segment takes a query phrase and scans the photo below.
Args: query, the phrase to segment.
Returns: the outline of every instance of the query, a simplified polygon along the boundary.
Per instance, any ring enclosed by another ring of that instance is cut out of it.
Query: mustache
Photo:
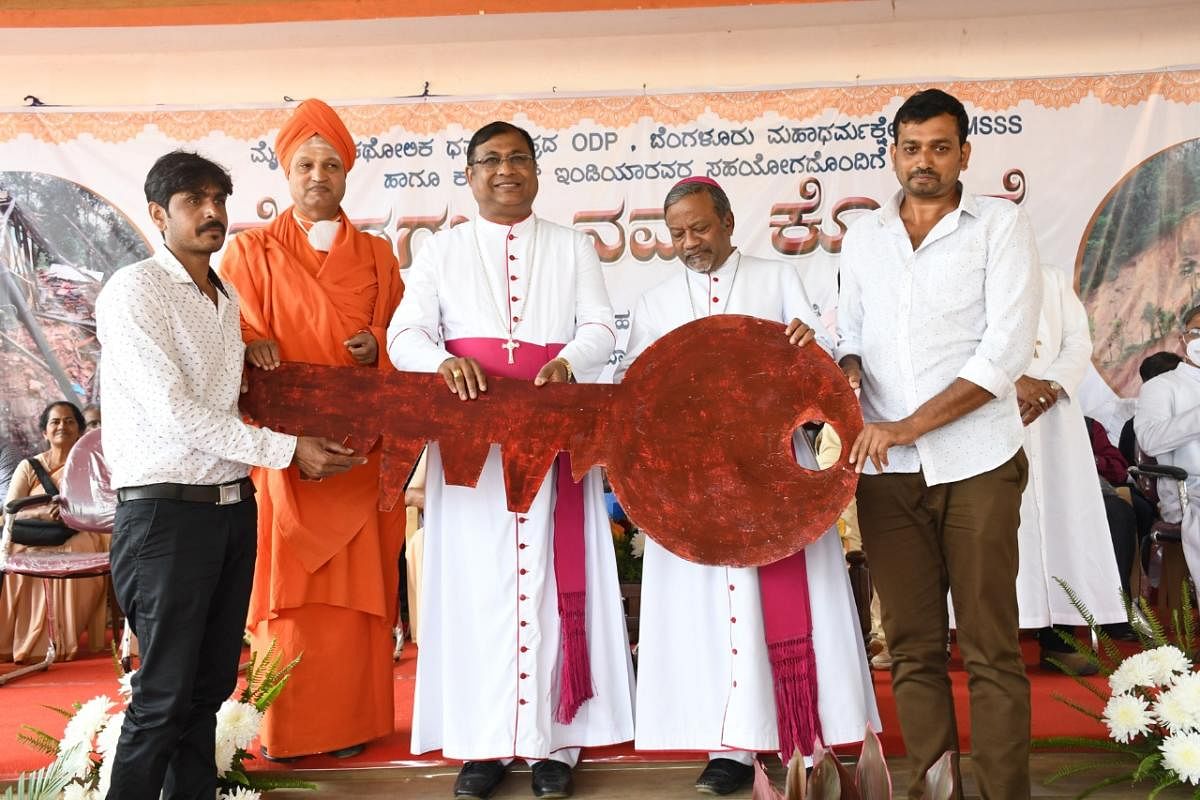
[[[213,221],[200,226],[196,230],[197,235],[201,234],[209,230],[216,230],[222,233],[226,233],[226,226],[218,221]]]
[[[910,175],[912,177],[919,177],[924,176],[933,177],[937,177],[937,173],[935,171],[927,169],[918,169],[911,172]]]

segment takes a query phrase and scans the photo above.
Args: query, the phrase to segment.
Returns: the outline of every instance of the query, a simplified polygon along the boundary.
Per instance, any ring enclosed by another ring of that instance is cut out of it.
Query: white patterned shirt
[[[216,306],[195,284],[181,263],[164,247],[151,258],[118,270],[107,282],[96,303],[97,336],[102,346],[100,379],[104,418],[102,441],[114,488],[165,482],[210,485],[245,478],[251,465],[282,469],[291,463],[297,438],[244,423],[237,408],[244,357],[237,298],[232,285],[219,285]]]
[[[962,192],[959,207],[940,219],[915,251],[899,213],[902,191],[852,227],[843,241],[836,359],[858,354],[863,364],[861,399],[865,422],[900,421],[961,377],[994,395],[985,405],[918,438],[914,445],[891,447],[885,472],[923,472],[928,486],[970,478],[1004,464],[1023,444],[1023,431],[1013,385],[1031,363],[1041,304],[1042,279],[1032,231],[1025,213],[1010,201]],[[875,472],[869,462],[864,471]]]

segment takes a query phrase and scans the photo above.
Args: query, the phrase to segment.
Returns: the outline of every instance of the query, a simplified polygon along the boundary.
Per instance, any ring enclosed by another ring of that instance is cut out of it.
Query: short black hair
[[[716,186],[705,181],[680,182],[670,190],[664,200],[664,213],[673,205],[688,196],[702,192],[707,194],[711,197],[716,214],[722,220],[733,212],[728,196],[720,186]]]
[[[1180,326],[1185,329],[1188,327],[1188,323],[1192,321],[1195,317],[1200,316],[1200,305],[1189,307],[1184,311],[1179,318]]]
[[[470,139],[466,153],[467,165],[473,164],[475,152],[478,146],[499,135],[510,133],[516,133],[523,137],[529,148],[529,154],[536,159],[536,152],[532,136],[525,129],[504,121],[494,121],[477,130]]]
[[[147,175],[144,186],[146,200],[168,209],[171,196],[181,192],[201,190],[210,186],[216,187],[226,195],[232,195],[233,187],[229,172],[222,166],[193,152],[177,150],[161,156],[153,165]]]
[[[86,425],[82,412],[76,404],[67,400],[61,400],[50,403],[46,406],[39,417],[39,431],[45,431],[51,413],[55,408],[64,406],[70,408],[81,432],[83,431]]]
[[[1182,358],[1178,354],[1168,351],[1159,351],[1143,359],[1139,367],[1139,375],[1144,383],[1161,374],[1172,371],[1182,362]]]
[[[903,123],[916,122],[920,123],[943,114],[948,114],[955,118],[958,128],[960,146],[966,143],[969,124],[969,118],[962,103],[955,97],[939,89],[931,88],[912,95],[903,103],[896,113],[893,120],[893,144],[898,143],[899,126]]]

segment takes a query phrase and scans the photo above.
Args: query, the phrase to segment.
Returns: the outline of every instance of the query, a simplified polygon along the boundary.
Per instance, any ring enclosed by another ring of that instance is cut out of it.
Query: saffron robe
[[[286,661],[302,656],[285,689],[266,714],[260,740],[272,754],[282,757],[326,752],[362,743],[391,733],[394,727],[392,636],[399,580],[398,561],[404,534],[403,508],[378,512],[379,453],[368,454],[367,464],[317,482],[301,480],[298,469],[252,471],[259,503],[258,558],[247,620],[254,650],[263,655],[274,638]],[[239,234],[232,240],[222,262],[221,276],[234,284],[240,297],[244,340],[267,338],[277,341],[282,360],[373,369],[391,369],[384,352],[385,328],[404,290],[389,242],[356,230],[342,214],[342,228],[328,254],[314,251],[289,208],[266,227]],[[371,331],[380,349],[376,365],[357,365],[342,343],[361,330]]]
[[[648,537],[644,555],[638,665],[636,748],[641,750],[738,751],[779,751],[779,739],[757,569],[700,565],[675,556]],[[817,342],[828,352],[832,344],[804,290],[798,272],[789,264],[735,254],[707,276],[685,269],[645,293],[634,309],[626,358],[618,369],[617,378],[651,343],[676,328],[709,313],[738,313],[786,323],[796,317],[816,330]],[[817,677],[817,698],[822,740],[827,744],[861,741],[866,725],[881,728],[843,551],[836,526],[805,549]],[[798,464],[818,469],[812,446],[801,431],[793,438]]]

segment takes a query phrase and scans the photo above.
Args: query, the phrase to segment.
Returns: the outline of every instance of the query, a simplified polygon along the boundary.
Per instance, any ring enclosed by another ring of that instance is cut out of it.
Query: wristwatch
[[[1056,401],[1063,392],[1063,388],[1058,382],[1051,380],[1049,382],[1049,386],[1055,396]]]

